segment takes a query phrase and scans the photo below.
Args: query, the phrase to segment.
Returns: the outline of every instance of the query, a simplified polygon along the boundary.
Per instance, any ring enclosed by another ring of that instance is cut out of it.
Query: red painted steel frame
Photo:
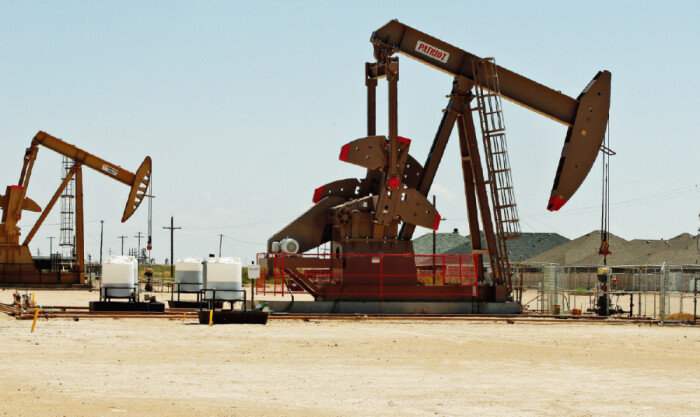
[[[272,269],[271,274],[265,270],[265,277],[272,277],[272,289],[266,279],[259,279],[256,285],[256,295],[279,295],[289,293],[310,293],[316,297],[326,298],[358,298],[379,299],[403,297],[410,299],[457,299],[467,297],[476,297],[478,289],[477,282],[478,273],[476,255],[424,255],[402,254],[306,254],[260,253],[258,257],[258,264],[265,258]],[[403,258],[406,262],[415,266],[415,273],[411,274],[392,273],[390,268],[388,272],[386,263],[403,262],[397,258]],[[346,273],[347,261],[365,263],[377,266],[363,273]],[[296,280],[309,284],[313,291],[305,291]]]

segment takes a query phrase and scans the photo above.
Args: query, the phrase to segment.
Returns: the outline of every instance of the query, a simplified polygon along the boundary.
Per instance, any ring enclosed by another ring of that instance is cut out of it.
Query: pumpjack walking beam
[[[500,91],[494,92],[513,102],[568,126],[561,157],[556,173],[550,198],[547,208],[552,211],[560,209],[571,197],[580,186],[592,167],[604,138],[609,113],[611,73],[607,71],[599,71],[579,96],[575,99],[492,63],[486,62],[480,58],[463,50],[394,20],[374,32],[370,40],[375,47],[375,58],[398,52],[456,77],[462,77],[487,88],[489,84],[486,74],[497,73],[499,77]],[[493,65],[495,69],[484,68],[475,78],[474,69],[475,60],[486,66]]]
[[[85,165],[100,173],[131,187],[131,190],[124,211],[121,222],[125,222],[135,211],[142,201],[146,193],[150,179],[151,167],[151,158],[147,156],[137,171],[133,173],[87,152],[50,135],[40,131],[35,136],[31,146],[36,146],[41,145],[69,158],[80,164]]]

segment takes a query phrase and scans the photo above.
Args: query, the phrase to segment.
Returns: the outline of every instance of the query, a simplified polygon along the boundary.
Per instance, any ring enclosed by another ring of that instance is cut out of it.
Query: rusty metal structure
[[[559,210],[574,194],[590,171],[603,142],[609,114],[611,73],[607,71],[598,72],[577,98],[570,97],[497,65],[492,58],[481,58],[394,20],[373,32],[370,40],[373,45],[375,62],[368,62],[365,67],[367,94],[367,135],[341,147],[340,160],[366,168],[365,178],[334,181],[316,189],[313,198],[314,206],[268,240],[267,253],[258,259],[270,278],[283,276],[288,286],[301,287],[319,300],[466,300],[505,301],[511,298],[512,287],[506,242],[520,234],[505,137],[505,128],[500,102],[501,97],[552,119],[568,127],[547,208],[551,211]],[[455,124],[458,134],[474,270],[479,290],[466,291],[471,285],[447,285],[435,292],[421,279],[411,240],[416,226],[438,229],[441,217],[427,197]],[[412,141],[398,134],[398,99],[399,62],[397,52],[455,77],[453,87],[430,151],[423,165],[408,153]],[[381,77],[388,81],[388,136],[376,135],[376,85]],[[329,242],[331,250],[330,256],[299,255]],[[478,112],[482,143],[481,150],[472,113]],[[375,259],[381,255],[382,270],[377,271]],[[480,230],[485,234],[485,246],[481,245]],[[390,276],[401,277],[387,281]]]
[[[5,195],[0,195],[0,208],[2,208],[2,217],[0,225],[0,285],[58,285],[85,284],[84,233],[82,167],[86,166],[130,187],[130,191],[122,218],[123,223],[132,216],[146,195],[151,176],[152,159],[147,156],[135,174],[41,131],[34,136],[30,147],[26,149],[21,173],[17,185],[7,186]],[[39,271],[35,266],[28,246],[55,204],[73,178],[75,178],[75,258],[73,270],[66,272],[51,272]],[[33,167],[40,146],[50,149],[71,160],[72,165],[63,178],[63,180],[43,211],[39,205],[26,196]],[[19,223],[25,210],[42,213],[21,244]]]

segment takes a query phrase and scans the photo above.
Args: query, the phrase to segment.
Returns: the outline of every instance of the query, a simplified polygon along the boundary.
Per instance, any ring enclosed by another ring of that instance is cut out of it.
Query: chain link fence
[[[620,314],[632,317],[664,317],[680,313],[697,314],[698,291],[700,291],[700,265],[663,265],[659,266],[611,266],[612,274],[609,285],[609,293],[613,309]],[[576,308],[585,314],[594,312],[597,296],[596,287],[598,266],[571,266],[549,265],[515,264],[513,268],[513,284],[515,295],[527,310],[548,314],[555,312],[569,313]]]

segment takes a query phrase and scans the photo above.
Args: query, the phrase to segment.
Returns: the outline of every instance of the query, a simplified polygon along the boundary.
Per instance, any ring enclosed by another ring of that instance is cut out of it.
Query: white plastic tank
[[[136,288],[137,280],[137,264],[132,257],[122,256],[110,256],[102,263],[102,275],[101,277],[102,295],[109,297],[129,297]]]
[[[189,292],[195,292],[203,290],[203,267],[201,259],[191,258],[184,258],[178,260],[175,264],[175,283],[179,285],[174,286],[174,291]]]
[[[225,300],[243,298],[243,293],[239,291],[242,289],[242,264],[239,258],[222,257],[224,258],[211,257],[207,259],[206,268],[205,298],[213,298]],[[215,292],[209,290],[216,290]]]
[[[138,281],[139,276],[138,273],[138,267],[139,267],[137,258],[136,257],[128,255],[111,255],[110,258],[116,259],[120,259],[131,263],[134,271],[134,284],[138,286],[139,282]]]

